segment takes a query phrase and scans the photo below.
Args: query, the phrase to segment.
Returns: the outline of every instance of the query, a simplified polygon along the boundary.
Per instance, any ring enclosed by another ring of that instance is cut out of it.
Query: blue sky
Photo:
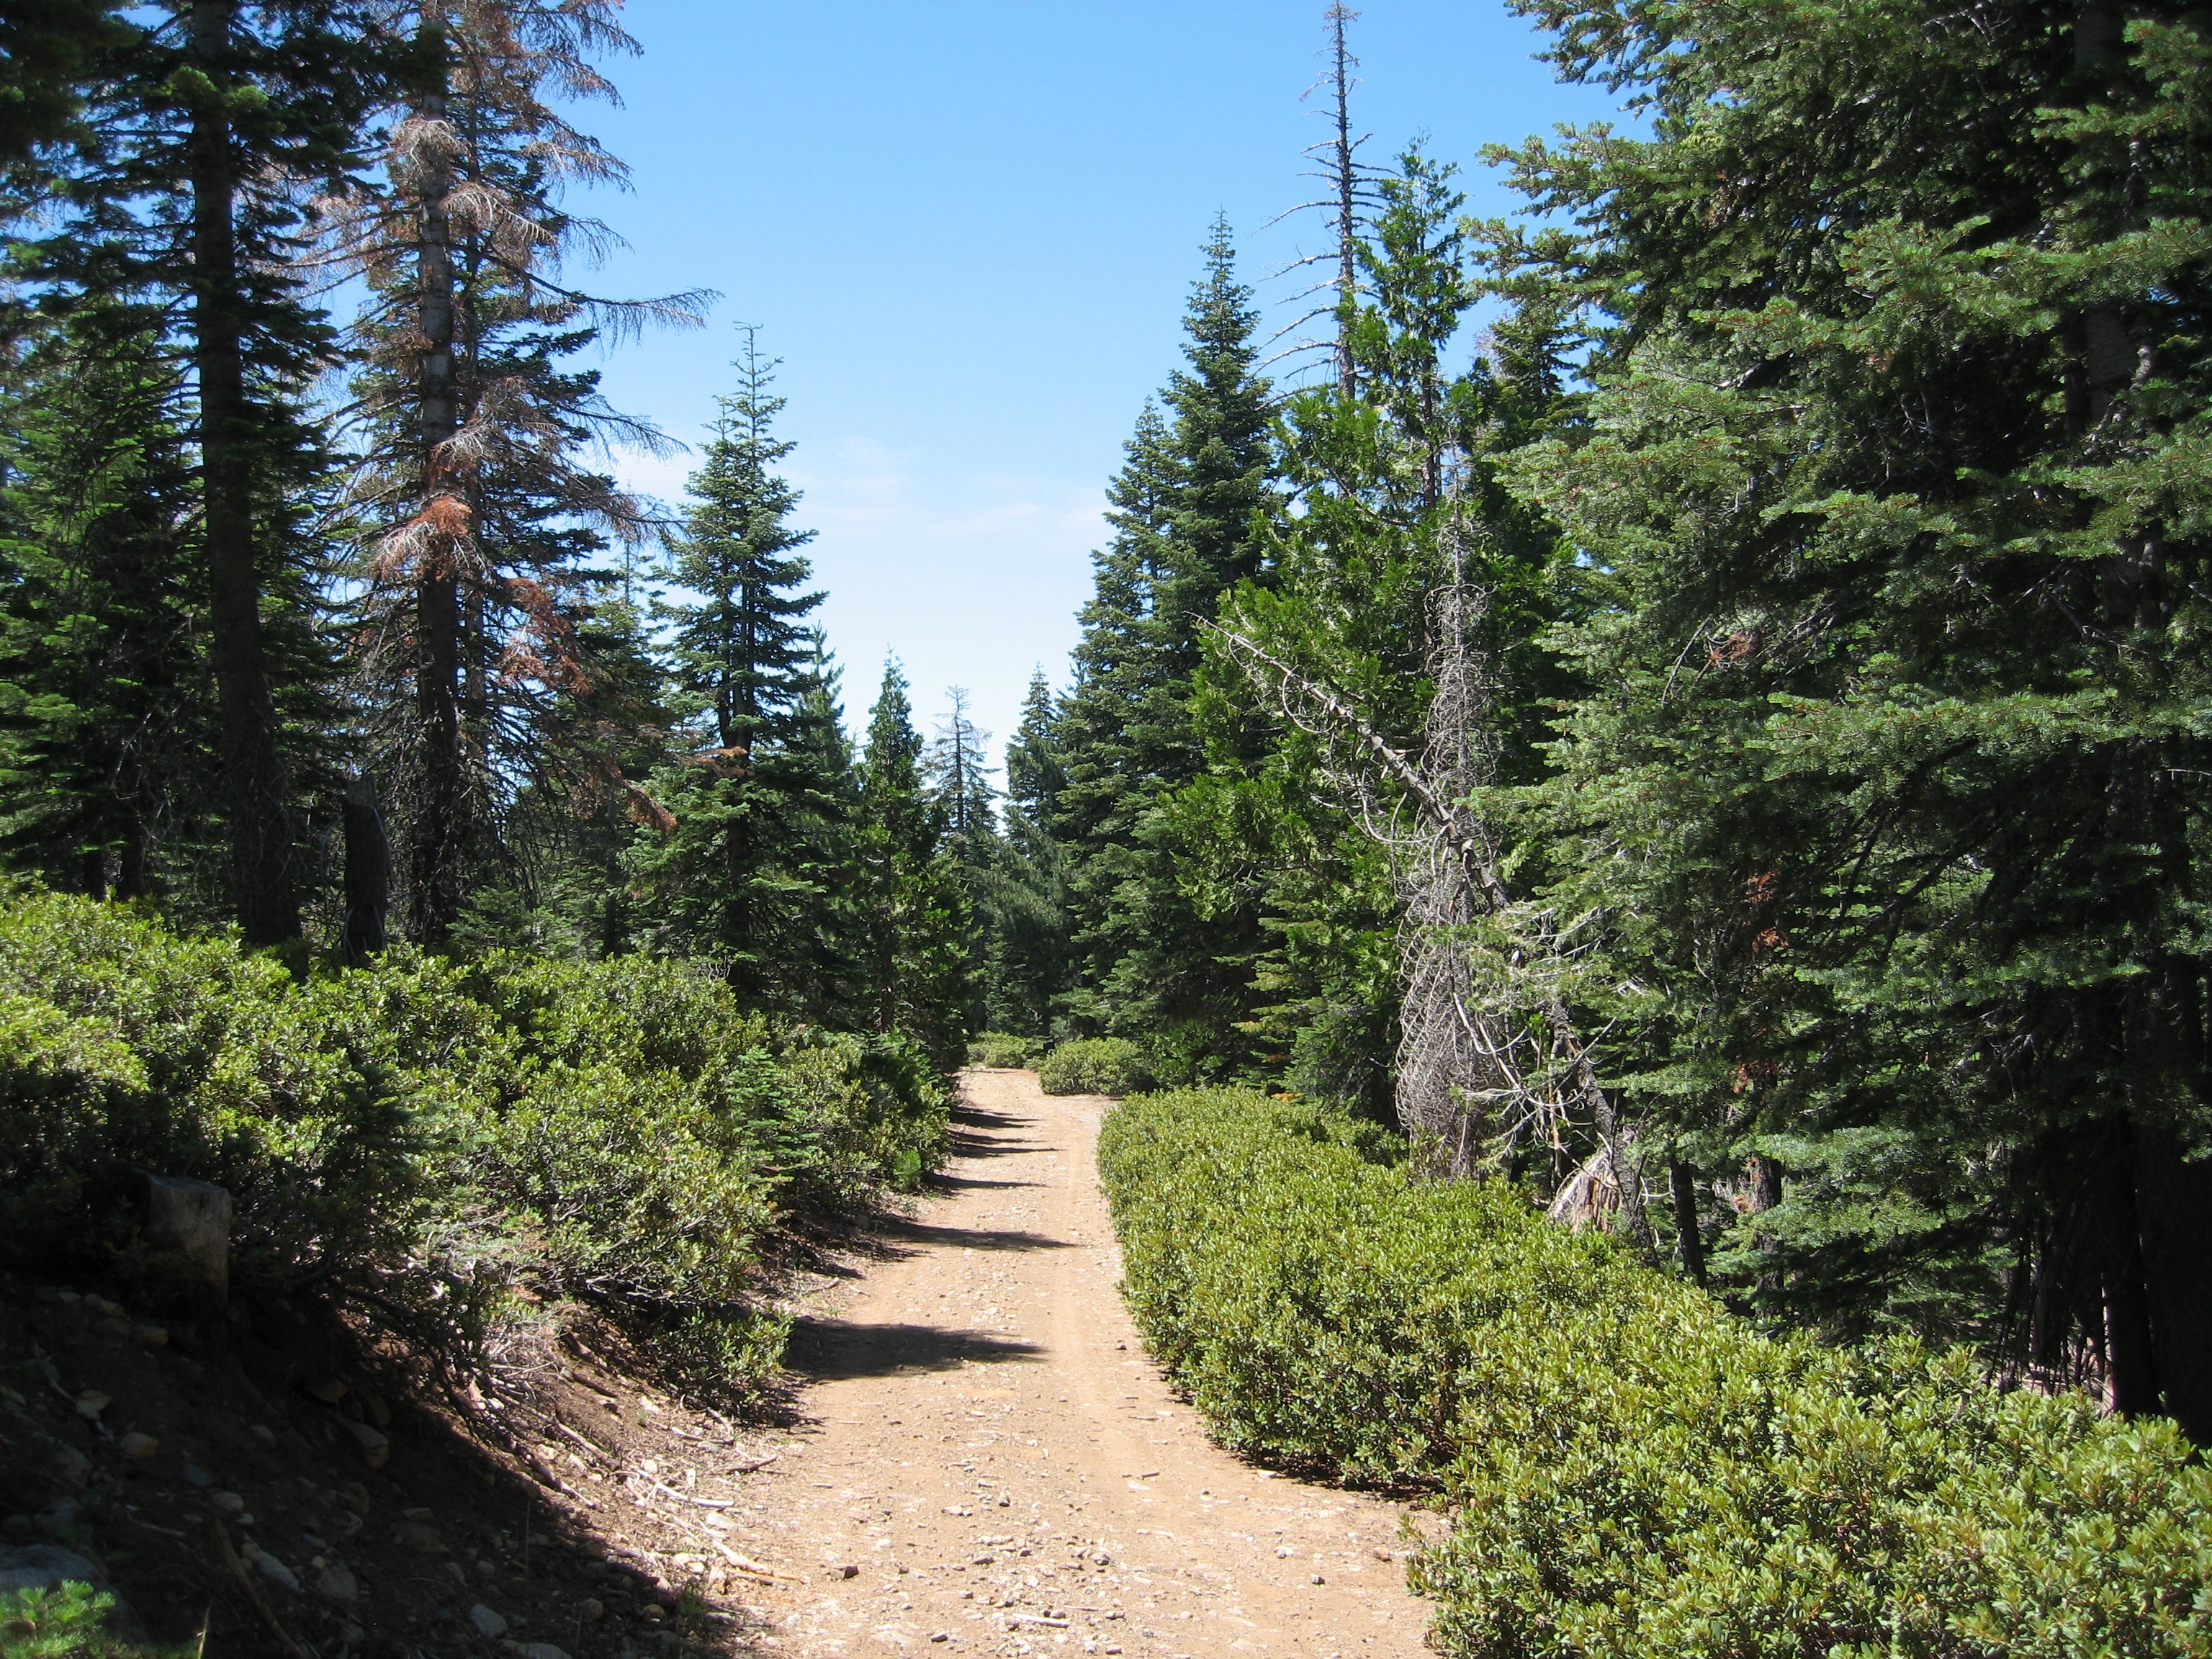
[[[631,244],[593,277],[603,291],[632,295],[708,286],[724,294],[706,333],[660,334],[611,353],[601,365],[613,403],[695,444],[729,380],[736,321],[759,325],[763,349],[781,358],[790,478],[801,488],[831,643],[845,666],[848,719],[861,720],[889,651],[904,661],[925,731],[952,684],[969,689],[978,720],[1003,742],[1034,664],[1061,683],[1102,530],[1103,489],[1141,404],[1178,362],[1179,319],[1208,222],[1225,211],[1262,300],[1285,301],[1300,282],[1263,279],[1326,238],[1317,216],[1262,228],[1316,191],[1301,150],[1323,136],[1320,97],[1300,99],[1322,72],[1322,0],[630,0],[627,17],[644,55],[609,65],[624,102],[581,119],[631,166],[635,191],[585,202]],[[1378,163],[1419,133],[1434,155],[1462,162],[1473,211],[1503,211],[1511,204],[1478,155],[1482,145],[1610,113],[1601,92],[1555,85],[1529,27],[1494,0],[1375,0],[1352,27],[1360,77],[1354,112]],[[675,501],[690,463],[625,458],[617,467],[636,486]],[[1302,307],[1270,304],[1270,332]]]

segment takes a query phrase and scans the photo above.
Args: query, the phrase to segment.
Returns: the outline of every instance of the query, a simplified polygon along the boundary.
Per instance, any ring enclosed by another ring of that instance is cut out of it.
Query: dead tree
[[[1325,349],[1329,354],[1337,395],[1348,401],[1357,395],[1358,378],[1352,337],[1364,291],[1359,269],[1359,248],[1380,204],[1378,169],[1358,158],[1370,135],[1354,133],[1350,100],[1358,60],[1350,51],[1347,30],[1360,14],[1335,0],[1323,14],[1327,33],[1322,54],[1328,67],[1303,96],[1325,92],[1328,101],[1321,112],[1329,125],[1329,136],[1304,152],[1316,166],[1303,176],[1320,180],[1327,192],[1288,209],[1268,222],[1269,227],[1303,213],[1316,212],[1325,216],[1332,246],[1324,252],[1301,255],[1272,275],[1275,279],[1309,267],[1333,267],[1332,275],[1292,296],[1291,303],[1317,301],[1269,337],[1269,346],[1324,317],[1334,321],[1333,339],[1302,338],[1267,359],[1270,364]]]
[[[1492,1147],[1519,1128],[1552,1129],[1550,1123],[1505,1126],[1498,1109],[1515,1094],[1514,1068],[1502,1051],[1511,1047],[1501,1023],[1481,1002],[1474,975],[1475,923],[1491,909],[1478,871],[1491,860],[1468,855],[1483,833],[1462,805],[1494,775],[1483,735],[1487,698],[1470,635],[1486,597],[1465,583],[1457,537],[1446,542],[1450,578],[1429,595],[1429,663],[1435,690],[1426,716],[1419,770],[1440,818],[1433,828],[1416,811],[1409,835],[1401,813],[1390,842],[1401,907],[1398,945],[1402,1000],[1395,1098],[1401,1122],[1437,1173],[1464,1177],[1476,1172]]]
[[[1548,907],[1515,901],[1499,876],[1492,832],[1470,799],[1490,778],[1487,676],[1473,635],[1487,595],[1465,579],[1466,532],[1455,515],[1441,532],[1447,579],[1431,593],[1428,665],[1436,689],[1418,756],[1395,746],[1324,678],[1232,624],[1210,624],[1213,637],[1287,721],[1322,743],[1325,776],[1370,835],[1391,853],[1403,906],[1398,950],[1403,1006],[1395,1100],[1401,1122],[1434,1175],[1475,1176],[1517,1145],[1564,1148],[1565,1127],[1579,1121],[1594,1131],[1599,1151],[1563,1185],[1550,1213],[1571,1223],[1616,1213],[1620,1225],[1649,1248],[1651,1239],[1632,1127],[1620,1122],[1568,1008],[1563,984],[1580,945]]]

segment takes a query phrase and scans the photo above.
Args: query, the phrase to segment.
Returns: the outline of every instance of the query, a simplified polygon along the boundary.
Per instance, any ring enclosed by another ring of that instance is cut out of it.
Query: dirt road
[[[1419,1654],[1426,1611],[1403,1588],[1398,1510],[1375,1499],[1267,1475],[1212,1446],[1194,1413],[1174,1400],[1143,1352],[1115,1289],[1120,1261],[1093,1166],[1102,1099],[1046,1097],[1029,1072],[970,1073],[945,1188],[889,1236],[890,1249],[833,1312],[801,1328],[793,1360],[817,1379],[803,1402],[817,1425],[775,1469],[750,1478],[734,1534],[805,1583],[748,1597],[763,1617],[762,1650],[787,1655],[1080,1652],[1194,1659],[1230,1653],[1372,1659]]]

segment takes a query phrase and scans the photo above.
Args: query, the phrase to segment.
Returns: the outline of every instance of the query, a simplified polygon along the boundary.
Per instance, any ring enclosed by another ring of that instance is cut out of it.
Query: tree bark
[[[290,872],[290,820],[273,696],[267,672],[260,607],[262,594],[253,519],[253,456],[247,399],[234,214],[238,175],[224,92],[237,0],[197,0],[190,18],[191,53],[215,90],[202,96],[193,113],[189,147],[192,197],[192,328],[200,407],[199,438],[213,659],[222,725],[222,754],[237,919],[248,944],[270,945],[298,937],[300,927]]]
[[[1784,1197],[1784,1167],[1778,1159],[1754,1152],[1747,1157],[1744,1166],[1747,1181],[1746,1196],[1749,1215],[1757,1216],[1776,1208]],[[1759,1291],[1771,1292],[1781,1289],[1782,1279],[1779,1272],[1762,1273],[1758,1285]],[[1761,1251],[1771,1254],[1777,1248],[1773,1237],[1753,1226],[1753,1237]]]
[[[347,791],[343,809],[345,915],[341,949],[347,961],[359,963],[386,949],[386,915],[389,901],[390,851],[385,827],[373,782],[364,775],[353,780]]]
[[[2126,1417],[2158,1413],[2161,1393],[2136,1194],[2136,1133],[2126,1114],[2115,1114],[2081,1150],[2094,1162],[2090,1176],[2091,1236],[2102,1291],[2103,1335],[2111,1408]]]
[[[1670,1186],[1683,1272],[1702,1289],[1707,1285],[1705,1250],[1698,1208],[1695,1173],[1690,1165],[1677,1158],[1670,1160]]]
[[[2166,1131],[2138,1127],[2135,1139],[2134,1182],[2144,1302],[2154,1340],[2160,1400],[2166,1412],[2197,1444],[2212,1444],[2212,1158],[2187,1159],[2181,1142]]]

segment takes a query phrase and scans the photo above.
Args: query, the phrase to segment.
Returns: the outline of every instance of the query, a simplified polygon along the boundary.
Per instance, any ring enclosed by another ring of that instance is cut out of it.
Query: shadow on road
[[[992,1111],[963,1101],[955,1103],[950,1113],[950,1121],[954,1124],[986,1129],[1020,1129],[1034,1127],[1036,1121],[1035,1118]]]
[[[994,1188],[998,1189],[1042,1188],[1046,1183],[1036,1181],[996,1180],[941,1174],[928,1177],[931,1188],[948,1191],[968,1188]]]
[[[1024,1363],[1042,1359],[1045,1351],[1033,1343],[977,1332],[919,1324],[863,1325],[827,1319],[802,1319],[795,1323],[786,1354],[787,1367],[812,1381],[828,1381],[890,1375],[906,1369],[951,1369],[964,1362],[983,1364]]]
[[[882,1237],[889,1243],[920,1246],[942,1245],[994,1251],[1026,1251],[1070,1248],[1070,1242],[1030,1231],[965,1228],[898,1220],[885,1224]]]

